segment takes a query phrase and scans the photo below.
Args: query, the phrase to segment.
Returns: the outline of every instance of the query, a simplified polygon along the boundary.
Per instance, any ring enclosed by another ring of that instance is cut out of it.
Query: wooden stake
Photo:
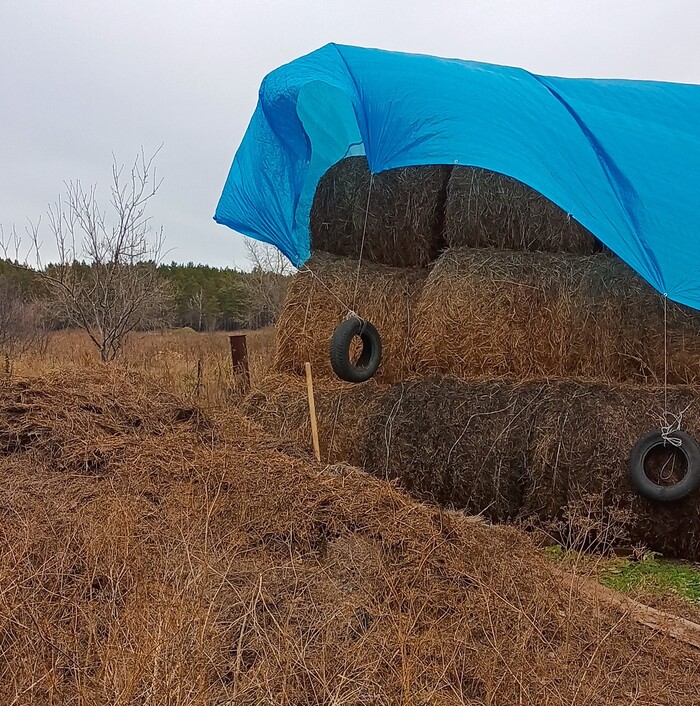
[[[250,376],[248,362],[247,342],[245,333],[234,333],[229,336],[230,340],[231,354],[233,371],[237,386],[242,394],[246,394],[250,388]]]
[[[316,459],[320,462],[321,458],[316,415],[311,367],[310,362],[306,362],[305,367],[307,387],[309,411],[311,424],[312,436],[314,452]]]

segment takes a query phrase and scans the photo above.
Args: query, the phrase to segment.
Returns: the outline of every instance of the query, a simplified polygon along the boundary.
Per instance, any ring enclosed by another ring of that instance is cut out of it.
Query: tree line
[[[255,270],[248,272],[233,268],[220,268],[204,264],[186,263],[157,264],[140,262],[140,267],[152,267],[167,289],[163,321],[155,323],[178,328],[187,327],[197,331],[234,330],[243,328],[254,329],[273,324],[279,311],[274,302],[264,301],[266,292],[276,289],[283,289],[288,275]],[[37,269],[13,260],[0,258],[0,282],[3,302],[20,299],[25,302],[41,303],[47,312],[46,326],[52,329],[68,328],[72,325],[56,310],[51,316],[51,293]],[[82,260],[71,264],[79,275],[86,277],[91,265]],[[56,272],[58,265],[50,264],[45,267],[48,273]],[[260,279],[272,280],[267,287],[261,287]],[[275,287],[274,280],[282,279]]]

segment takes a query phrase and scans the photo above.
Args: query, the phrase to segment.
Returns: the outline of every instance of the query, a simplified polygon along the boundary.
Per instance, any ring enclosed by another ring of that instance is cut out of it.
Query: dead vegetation
[[[306,457],[289,455],[235,412],[212,418],[130,375],[102,369],[97,372],[4,382],[0,385],[2,520],[0,527],[0,692],[4,703],[148,704],[514,704],[696,704],[700,696],[700,662],[694,649],[632,622],[624,607],[603,607],[594,596],[562,581],[524,535],[515,529],[475,523],[462,515],[416,503],[387,483],[346,467],[323,468]]]

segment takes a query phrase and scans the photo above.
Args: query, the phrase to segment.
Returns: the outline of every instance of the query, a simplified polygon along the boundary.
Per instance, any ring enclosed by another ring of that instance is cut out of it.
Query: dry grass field
[[[695,705],[700,703],[700,649],[635,622],[625,604],[609,606],[574,582],[564,581],[550,559],[519,529],[489,524],[412,499],[393,484],[344,465],[315,463],[305,443],[284,442],[244,412],[278,385],[302,385],[274,373],[273,329],[249,334],[252,393],[243,401],[231,374],[227,335],[180,331],[136,335],[116,364],[104,366],[81,333],[65,332],[52,336],[44,349],[15,360],[12,375],[0,381],[0,701],[14,705],[299,705],[512,706]]]
[[[182,396],[208,408],[225,407],[239,398],[232,372],[229,339],[227,333],[197,333],[189,328],[171,331],[138,333],[133,334],[115,365],[120,369],[138,373],[157,383],[162,389]],[[24,376],[64,370],[95,369],[101,367],[99,355],[85,333],[77,330],[52,333],[41,350],[30,351],[13,364],[14,375]],[[273,327],[247,333],[251,381],[254,387],[273,372],[275,332]]]

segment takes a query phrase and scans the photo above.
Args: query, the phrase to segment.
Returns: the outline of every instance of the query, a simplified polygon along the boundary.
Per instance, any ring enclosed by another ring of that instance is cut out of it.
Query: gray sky
[[[65,179],[107,186],[113,151],[121,161],[130,162],[142,145],[148,152],[165,143],[157,163],[164,183],[151,209],[155,225],[163,224],[171,259],[222,265],[246,265],[241,237],[211,219],[232,159],[254,108],[259,84],[267,72],[330,41],[521,66],[537,73],[571,76],[636,78],[700,83],[700,2],[693,0],[290,0],[0,0],[0,224],[22,230],[27,217],[36,218],[61,191]]]

